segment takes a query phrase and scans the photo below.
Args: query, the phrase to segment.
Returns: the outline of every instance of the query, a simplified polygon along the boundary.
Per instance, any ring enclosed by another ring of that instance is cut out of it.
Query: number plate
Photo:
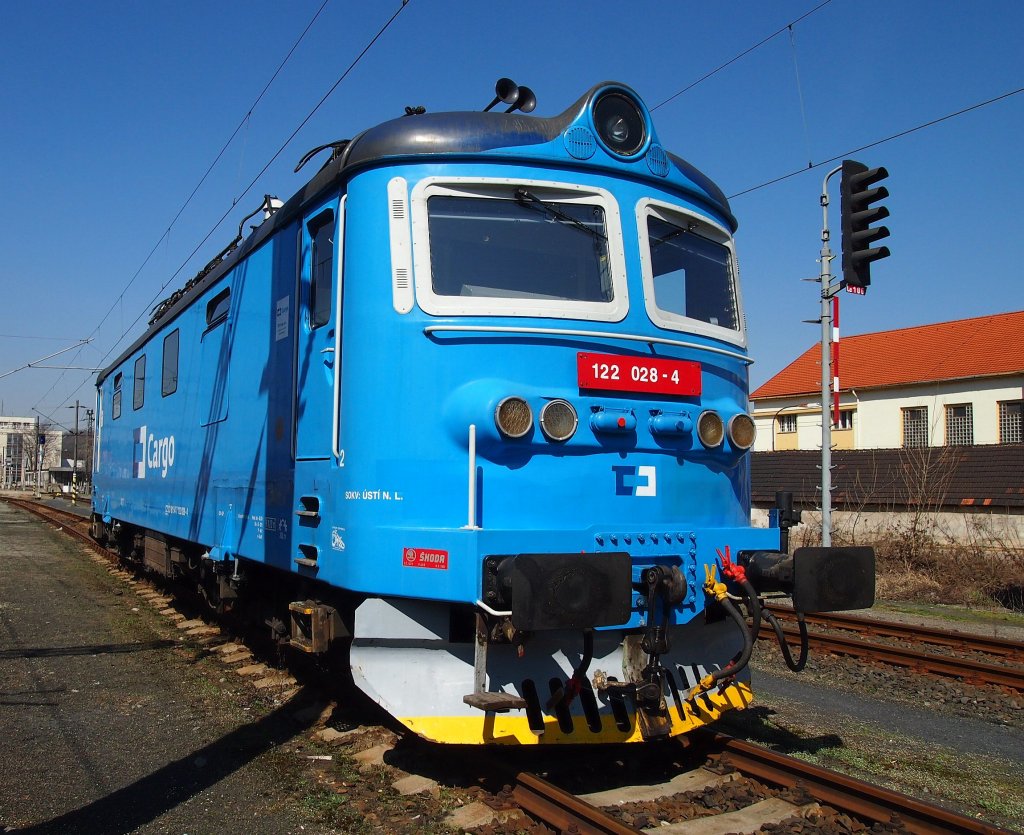
[[[580,389],[688,396],[698,396],[701,392],[701,365],[696,362],[655,358],[585,353],[577,354],[578,384]]]

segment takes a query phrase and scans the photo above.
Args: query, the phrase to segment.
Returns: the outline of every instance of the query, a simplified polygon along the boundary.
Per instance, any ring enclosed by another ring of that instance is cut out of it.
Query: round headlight
[[[545,404],[541,411],[539,421],[542,432],[550,441],[563,442],[571,438],[575,432],[578,424],[577,415],[572,405],[565,400],[557,399]]]
[[[723,442],[725,434],[725,428],[722,419],[715,411],[703,411],[697,421],[697,434],[704,447],[711,449],[719,447]]]
[[[524,437],[532,428],[533,418],[532,411],[529,405],[522,397],[511,396],[502,400],[498,405],[495,412],[495,422],[500,432],[507,437],[515,439]]]
[[[646,139],[646,128],[644,116],[636,102],[621,92],[610,92],[601,96],[596,102],[593,109],[593,116],[596,129],[601,139],[612,152],[621,156],[631,156],[640,150]]]
[[[732,417],[728,424],[728,433],[730,442],[735,449],[747,450],[753,445],[756,435],[756,428],[753,420],[748,414],[740,413]]]

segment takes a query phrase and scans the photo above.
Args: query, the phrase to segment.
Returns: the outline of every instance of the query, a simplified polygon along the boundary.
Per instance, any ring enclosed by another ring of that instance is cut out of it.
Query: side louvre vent
[[[569,154],[576,159],[585,160],[593,156],[596,150],[596,141],[590,130],[583,126],[575,126],[564,133],[563,142]]]
[[[408,219],[408,187],[404,178],[396,177],[388,182],[388,196],[390,208],[389,228],[390,237],[391,266],[393,289],[393,306],[397,312],[404,314],[412,311],[414,300],[412,272],[411,232]]]
[[[670,169],[668,155],[660,145],[652,144],[646,156],[648,166],[652,173],[661,177],[667,177]]]

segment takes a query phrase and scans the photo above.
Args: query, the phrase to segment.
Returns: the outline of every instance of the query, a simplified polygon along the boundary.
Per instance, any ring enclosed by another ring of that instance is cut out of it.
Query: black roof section
[[[833,450],[832,455],[833,507],[843,510],[902,510],[906,508],[933,510],[1024,510],[1024,487],[1020,475],[1024,470],[1024,444],[957,446],[864,450]],[[796,505],[811,508],[820,506],[820,450],[754,453],[751,458],[752,498],[755,505],[773,506],[776,491],[792,491]]]

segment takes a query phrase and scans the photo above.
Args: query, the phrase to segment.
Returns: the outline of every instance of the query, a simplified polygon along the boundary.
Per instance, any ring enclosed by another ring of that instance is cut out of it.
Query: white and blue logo
[[[657,481],[656,466],[612,466],[616,479],[616,486],[615,495],[620,496],[626,496],[649,497],[657,495]]]
[[[133,478],[146,478],[147,470],[158,471],[161,478],[165,478],[169,468],[173,466],[175,454],[175,440],[173,435],[158,438],[153,434],[149,434],[145,425],[134,431],[133,440]]]

